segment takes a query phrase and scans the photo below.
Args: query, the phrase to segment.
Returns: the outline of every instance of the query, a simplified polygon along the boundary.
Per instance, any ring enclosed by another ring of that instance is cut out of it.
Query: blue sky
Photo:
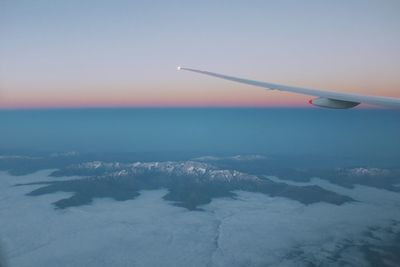
[[[0,33],[3,38],[0,47],[0,107],[150,106],[274,106],[303,105],[307,97],[275,92],[266,92],[260,89],[218,81],[185,73],[176,73],[175,66],[180,65],[193,67],[262,80],[304,86],[377,95],[400,96],[400,80],[397,73],[400,68],[400,2],[396,1],[163,1],[6,1],[0,3]]]

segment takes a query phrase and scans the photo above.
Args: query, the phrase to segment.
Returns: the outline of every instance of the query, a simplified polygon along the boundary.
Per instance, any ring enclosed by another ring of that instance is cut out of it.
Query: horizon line
[[[59,106],[61,107],[53,106],[48,106],[38,107],[34,106],[28,107],[0,107],[0,111],[26,111],[49,110],[100,110],[123,109],[306,109],[310,110],[313,109],[324,110],[321,108],[315,107],[311,105],[292,105],[288,106],[284,105],[263,106],[259,105],[254,106],[218,105],[201,105],[197,106],[168,105],[164,106]],[[359,110],[390,110],[392,109],[382,107],[378,107],[366,105],[362,105],[357,108]]]

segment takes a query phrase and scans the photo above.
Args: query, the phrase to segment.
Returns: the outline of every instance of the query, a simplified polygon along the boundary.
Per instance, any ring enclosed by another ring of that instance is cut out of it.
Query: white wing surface
[[[183,70],[202,74],[219,78],[236,82],[274,90],[284,91],[307,95],[318,97],[309,101],[311,104],[322,107],[333,108],[351,108],[356,106],[361,103],[364,103],[374,105],[400,108],[400,98],[376,96],[365,95],[322,90],[298,87],[277,84],[252,80],[240,78],[212,72],[182,67],[178,67],[178,70]]]

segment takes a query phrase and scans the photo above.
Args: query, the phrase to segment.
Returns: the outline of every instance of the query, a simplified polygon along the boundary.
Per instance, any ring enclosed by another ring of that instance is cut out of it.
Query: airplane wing
[[[365,95],[349,93],[322,90],[289,86],[240,78],[212,72],[182,67],[178,67],[178,70],[183,70],[198,73],[223,79],[236,82],[274,90],[284,91],[307,95],[318,97],[310,100],[309,103],[320,107],[342,109],[351,108],[363,103],[374,105],[400,108],[400,98],[376,96]]]

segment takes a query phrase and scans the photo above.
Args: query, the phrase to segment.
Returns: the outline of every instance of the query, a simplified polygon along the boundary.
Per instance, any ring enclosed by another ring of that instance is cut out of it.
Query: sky
[[[93,0],[83,1],[61,1],[41,0],[35,1],[1,0],[0,5],[0,108],[99,107],[159,107],[182,106],[186,107],[211,106],[306,106],[310,97],[280,92],[267,92],[262,89],[183,72],[177,72],[176,67],[180,65],[270,82],[307,87],[385,96],[400,97],[400,15],[400,2],[396,0],[378,1],[311,1],[284,0],[280,1],[210,1],[164,1],[160,0],[114,1]]]

